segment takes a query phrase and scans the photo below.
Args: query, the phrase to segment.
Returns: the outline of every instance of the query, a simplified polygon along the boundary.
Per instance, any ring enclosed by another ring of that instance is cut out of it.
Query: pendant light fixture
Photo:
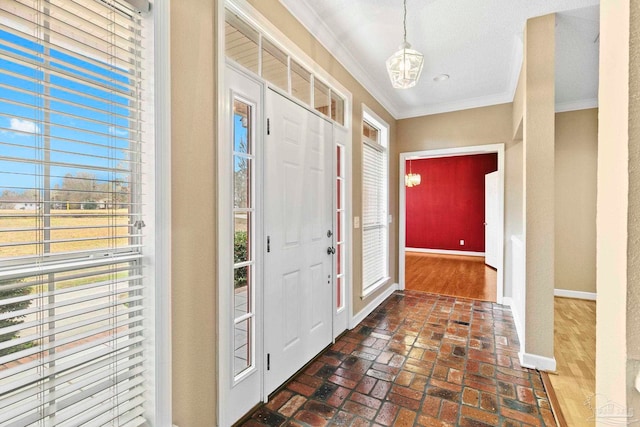
[[[411,160],[409,160],[409,173],[405,175],[405,186],[408,187],[413,187],[421,184],[421,175],[419,174],[413,174],[411,168]]]
[[[393,87],[404,89],[415,86],[420,76],[423,66],[424,56],[416,50],[411,49],[411,45],[407,42],[406,31],[406,0],[404,0],[404,17],[403,21],[404,35],[403,42],[400,46],[398,51],[391,56],[386,62],[387,70]]]

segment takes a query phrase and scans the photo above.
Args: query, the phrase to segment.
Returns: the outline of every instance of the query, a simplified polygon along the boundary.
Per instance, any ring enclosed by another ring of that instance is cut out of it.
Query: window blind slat
[[[60,315],[52,316],[48,316],[48,321],[53,322],[58,322],[88,315],[94,316],[91,321],[85,321],[89,324],[105,320],[106,315],[96,316],[95,313],[112,309],[117,304],[111,303],[103,303],[90,306],[90,307],[65,313]],[[27,330],[36,328],[40,322],[36,321],[32,321],[15,325],[11,327],[0,329],[0,334],[4,334],[11,333],[23,330]],[[120,316],[137,314],[144,309],[140,306],[134,305],[133,307],[122,310],[119,313]],[[144,298],[139,296],[137,297],[124,298],[118,301],[118,304],[135,304],[140,302]],[[30,336],[26,341],[34,340],[34,336]],[[10,345],[4,344],[5,349]]]
[[[11,14],[10,22],[27,34],[37,33],[41,38],[48,37],[54,44],[90,55],[94,55],[106,60],[113,50],[124,55],[129,55],[131,50],[137,50],[137,45],[126,36],[132,32],[133,28],[119,30],[117,26],[111,25],[113,21],[104,16],[94,16],[91,21],[81,16],[69,13],[70,7],[58,8],[54,2],[47,2],[47,11],[35,9],[28,5],[16,1],[12,9],[7,10],[7,14]],[[92,22],[102,20],[109,23],[109,28],[102,28]],[[46,25],[41,24],[40,20],[32,18],[38,15]],[[68,21],[73,22],[72,26]]]
[[[143,373],[144,369],[140,368],[135,368],[130,371],[119,374],[115,379],[107,378],[100,378],[91,382],[82,382],[77,384],[60,394],[60,390],[56,390],[52,393],[45,393],[50,399],[45,398],[45,403],[56,403],[55,407],[46,405],[44,412],[31,413],[27,416],[15,418],[29,410],[30,402],[2,415],[9,419],[16,418],[8,425],[17,427],[28,425],[39,421],[50,416],[59,411],[61,412],[77,403],[87,400],[87,396],[93,395],[120,384],[127,380],[131,380],[129,387],[137,387],[143,382],[143,378],[133,378]],[[81,411],[87,411],[83,404],[76,411],[68,410],[66,415],[70,418],[76,415]],[[79,390],[82,386],[80,392],[66,398],[69,393],[75,390]],[[65,421],[58,417],[58,422]]]
[[[110,410],[111,406],[111,402],[97,406],[91,406],[87,404],[87,408],[83,411],[78,411],[79,416],[64,422],[58,423],[56,418],[54,421],[58,427],[68,427],[81,425],[86,427],[99,426],[107,423],[118,416],[113,414]],[[144,391],[142,388],[137,388],[118,397],[125,402],[118,405],[118,409],[122,412],[126,412],[132,410],[138,410],[145,401],[142,395]],[[106,396],[109,398],[112,396]]]
[[[68,306],[92,301],[93,300],[108,297],[114,297],[120,294],[141,289],[140,285],[136,286],[133,286],[97,293],[87,296],[74,298],[58,302],[51,304],[47,304],[28,309],[10,312],[0,315],[0,320],[5,320],[12,317],[16,317],[25,316],[33,314],[38,314],[45,311],[53,310]],[[0,356],[0,365],[3,359]]]
[[[123,60],[116,61],[112,64],[105,63],[94,58],[83,55],[59,45],[55,45],[44,40],[40,40],[32,35],[8,26],[3,23],[0,23],[0,31],[4,31],[12,35],[32,42],[41,44],[44,48],[52,49],[60,52],[69,57],[86,62],[92,65],[105,68],[116,73],[124,75],[130,74],[132,73],[131,62],[135,57],[126,58]],[[5,44],[13,47],[18,50],[23,50],[23,47],[9,41],[4,41]],[[5,12],[1,11],[0,12],[6,18],[11,18]]]
[[[72,69],[62,64],[58,66],[54,63],[48,62],[44,63],[40,61],[3,49],[3,60],[7,61],[15,68],[25,68],[32,75],[22,74],[18,73],[19,78],[26,79],[30,78],[41,84],[41,80],[37,76],[41,73],[46,72],[49,77],[54,77],[58,78],[57,88],[67,91],[70,89],[61,85],[63,83],[75,83],[83,85],[87,88],[102,91],[104,96],[113,96],[114,99],[121,98],[132,100],[136,99],[126,88],[124,82],[120,87],[120,82],[116,83],[112,81],[105,80],[104,76],[97,73],[90,72],[82,73],[74,73]],[[88,93],[83,93],[74,88],[73,90],[78,94],[84,97],[100,100],[100,98]]]
[[[132,333],[129,331],[124,334],[120,334],[113,337],[108,337],[65,350],[61,351],[57,359],[45,356],[9,369],[0,378],[8,378],[11,376],[15,376],[11,384],[4,386],[4,382],[0,382],[0,394],[4,394],[47,379],[53,376],[84,365],[105,356],[109,356],[114,363],[117,359],[117,351],[132,348],[144,340],[140,335],[126,340],[126,345],[122,343],[118,349],[103,344],[108,344],[118,338],[126,337]],[[55,360],[59,360],[64,358],[70,358],[60,363],[52,364]],[[136,347],[141,353],[142,347]],[[19,384],[20,387],[11,387]],[[140,328],[135,332],[141,332]],[[53,366],[48,368],[47,364]]]
[[[74,391],[78,388],[82,388],[85,383],[90,383],[103,376],[101,371],[108,368],[114,363],[110,358],[103,358],[102,360],[57,376],[45,383],[38,383],[31,386],[9,396],[4,396],[0,401],[0,409],[9,408],[31,399],[37,399],[39,394],[46,393],[55,389],[57,395],[63,396]],[[128,350],[122,357],[118,357],[116,370],[120,371],[134,366],[143,364],[145,359],[141,356],[138,349]]]

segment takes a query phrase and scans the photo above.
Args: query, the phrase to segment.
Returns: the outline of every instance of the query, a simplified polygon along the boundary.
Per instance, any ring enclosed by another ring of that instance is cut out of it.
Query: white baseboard
[[[515,306],[515,301],[510,297],[503,297],[503,301],[504,305],[508,305],[511,309],[516,330],[520,344],[520,350],[525,341],[524,330],[524,326],[521,321],[521,317],[520,314]]]
[[[451,255],[460,255],[473,256],[484,257],[486,252],[459,251],[455,250],[426,249],[424,248],[409,248],[405,248],[405,252],[414,252],[429,253]]]
[[[399,289],[399,285],[397,283],[393,283],[383,292],[374,299],[368,304],[358,313],[353,316],[350,321],[349,329],[353,329],[361,322],[376,308],[387,298],[394,292]]]
[[[554,289],[554,296],[561,297],[579,299],[596,301],[597,293],[579,291],[560,289]]]
[[[532,354],[519,352],[519,358],[521,366],[526,368],[535,369],[542,371],[548,371],[552,372],[556,371],[556,362],[555,358],[551,358]]]
[[[519,360],[522,367],[552,372],[556,370],[556,362],[555,358],[551,358],[519,351]],[[520,314],[516,308],[514,300],[510,297],[504,297],[503,299],[504,305],[510,305],[521,349],[521,351],[525,342],[524,331],[524,325],[521,323]]]

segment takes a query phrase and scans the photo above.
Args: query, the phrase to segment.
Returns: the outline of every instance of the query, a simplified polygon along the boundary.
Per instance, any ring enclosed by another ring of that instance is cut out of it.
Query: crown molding
[[[500,94],[471,98],[445,103],[431,105],[405,110],[397,119],[407,119],[422,116],[438,114],[470,109],[509,103],[513,102],[513,95],[510,90]]]

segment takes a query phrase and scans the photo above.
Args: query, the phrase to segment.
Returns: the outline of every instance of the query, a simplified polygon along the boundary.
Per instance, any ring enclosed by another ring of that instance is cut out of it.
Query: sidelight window
[[[255,303],[255,272],[256,268],[254,244],[255,238],[255,218],[254,175],[255,149],[253,145],[254,129],[254,105],[234,97],[233,104],[233,176],[234,262],[233,303],[234,344],[233,371],[236,378],[253,366],[254,357]]]

